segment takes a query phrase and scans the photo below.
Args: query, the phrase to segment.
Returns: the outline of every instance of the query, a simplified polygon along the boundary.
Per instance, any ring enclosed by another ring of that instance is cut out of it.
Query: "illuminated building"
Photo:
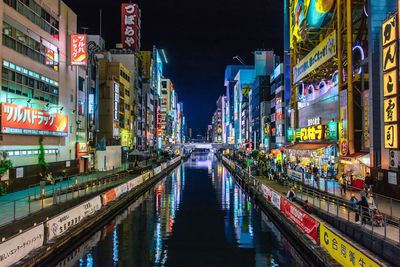
[[[234,134],[235,146],[239,147],[248,146],[250,142],[249,123],[249,93],[252,87],[254,81],[255,75],[255,69],[240,69],[237,74],[235,78],[236,83],[234,86]]]
[[[244,65],[228,65],[225,70],[225,74],[224,85],[226,88],[226,105],[227,107],[225,111],[225,121],[224,125],[225,129],[225,135],[226,143],[231,144],[235,144],[235,131],[234,124],[235,118],[234,113],[235,115],[234,104],[234,87],[236,83],[235,79],[237,72],[241,69],[252,69],[254,66]]]
[[[285,6],[285,13],[289,18],[283,20],[290,37],[285,35],[285,51],[290,47],[291,81],[291,127],[287,129],[288,140],[296,143],[290,148],[290,154],[295,156],[297,152],[304,161],[299,159],[303,165],[311,163],[317,165],[324,173],[329,165],[337,167],[339,174],[352,171],[355,176],[360,178],[365,175],[365,169],[362,162],[357,159],[360,154],[368,154],[370,147],[368,120],[363,120],[362,116],[369,113],[368,108],[372,90],[369,90],[369,80],[371,71],[368,66],[369,59],[365,55],[370,48],[368,42],[369,34],[368,30],[369,18],[366,12],[371,1],[351,1],[347,0],[325,1],[322,6],[315,1],[290,0]],[[321,128],[325,133],[315,134],[315,128]],[[349,165],[344,163],[354,160],[357,164]],[[288,60],[285,58],[285,68]]]
[[[100,115],[99,134],[99,138],[104,140],[105,146],[99,146],[97,160],[99,169],[107,169],[119,167],[122,161],[126,161],[130,149],[133,149],[134,144],[133,141],[134,132],[132,110],[133,110],[132,91],[132,77],[130,71],[121,63],[102,59],[100,62],[100,103],[99,111]],[[113,154],[113,158],[108,154],[109,149]],[[103,152],[107,160],[103,160],[102,156]],[[105,167],[104,161],[108,161]]]
[[[43,143],[45,152],[45,158],[49,165],[49,171],[55,175],[65,170],[69,174],[78,172],[77,148],[87,149],[86,123],[83,118],[86,114],[86,108],[85,103],[77,104],[86,99],[86,88],[78,93],[77,86],[77,79],[84,71],[84,66],[76,66],[70,67],[72,57],[69,50],[70,34],[77,33],[77,15],[61,1],[51,0],[43,0],[40,5],[34,1],[26,1],[4,0],[0,6],[2,31],[1,40],[2,86],[1,95],[2,111],[3,117],[0,142],[1,151],[6,152],[14,167],[8,174],[1,179],[9,183],[10,192],[40,181],[38,161],[39,135],[44,137]],[[16,112],[27,114],[26,120],[31,115],[31,125],[24,124],[7,118],[11,109]],[[81,56],[79,64],[85,65],[87,57]],[[81,48],[86,49],[86,42],[80,41]],[[51,124],[46,124],[42,124],[49,119]],[[19,183],[13,183],[17,177]],[[31,12],[32,8],[39,13]]]

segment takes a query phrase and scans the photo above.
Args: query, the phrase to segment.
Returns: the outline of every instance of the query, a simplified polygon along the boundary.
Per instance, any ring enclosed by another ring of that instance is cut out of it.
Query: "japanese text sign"
[[[322,247],[326,248],[329,254],[338,262],[344,266],[363,266],[374,267],[380,266],[378,263],[350,244],[322,224],[320,224],[320,243]]]
[[[398,108],[398,104],[397,97],[392,97],[384,100],[384,121],[385,123],[396,122],[398,119],[398,111],[397,113]]]
[[[388,124],[384,125],[384,147],[388,149],[397,149],[398,147],[398,125],[396,124]]]
[[[128,48],[138,50],[140,49],[140,10],[138,4],[123,3],[121,6],[121,41],[124,48]]]
[[[315,125],[317,126],[313,126],[305,128],[301,128],[296,130],[296,140],[302,141],[315,140],[323,140],[325,137],[325,125]]]
[[[72,34],[70,38],[70,60],[71,65],[82,66],[88,65],[87,64],[87,36],[84,34]]]
[[[288,200],[284,198],[281,198],[280,209],[283,214],[294,223],[295,223],[297,227],[313,239],[318,244],[318,230],[319,222],[309,215],[299,207],[293,204]]]
[[[397,36],[397,29],[396,16],[393,16],[388,19],[382,24],[382,45],[385,46],[395,41]]]
[[[68,116],[60,113],[50,113],[46,111],[3,102],[1,110],[1,129],[2,133],[34,135],[43,135],[66,136],[68,135]]]
[[[398,84],[397,79],[397,70],[395,69],[391,71],[383,74],[383,84],[384,88],[383,93],[384,91],[384,97],[385,97],[397,94],[397,88]]]

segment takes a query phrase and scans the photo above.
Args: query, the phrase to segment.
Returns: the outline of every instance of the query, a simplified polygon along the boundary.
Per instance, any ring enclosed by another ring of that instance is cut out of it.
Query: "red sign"
[[[312,217],[300,208],[295,205],[288,200],[284,198],[281,198],[280,208],[282,213],[294,223],[298,226],[297,227],[307,234],[309,236],[318,243],[319,241],[318,236],[318,232],[319,222]]]
[[[114,189],[112,189],[106,192],[101,195],[102,197],[102,205],[105,206],[116,199],[116,190]]]
[[[70,60],[71,65],[83,66],[87,65],[87,36],[84,34],[72,34],[70,37]]]
[[[348,152],[348,145],[346,140],[343,140],[341,144],[342,154],[343,156],[347,156]]]
[[[121,6],[121,41],[124,48],[139,50],[140,48],[140,28],[141,30],[140,21],[140,10],[138,4],[124,3]]]
[[[26,107],[3,102],[1,105],[1,133],[33,135],[43,135],[66,136],[68,135],[68,116],[60,113],[49,113],[48,111]]]

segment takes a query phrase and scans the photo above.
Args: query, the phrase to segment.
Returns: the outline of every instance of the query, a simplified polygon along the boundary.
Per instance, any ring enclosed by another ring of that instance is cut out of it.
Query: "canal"
[[[51,265],[62,266],[221,266],[311,266],[301,256],[301,252],[297,251],[269,218],[237,184],[221,163],[209,155],[187,161],[134,202],[125,210],[109,222],[88,239],[80,242],[70,251],[55,258]]]

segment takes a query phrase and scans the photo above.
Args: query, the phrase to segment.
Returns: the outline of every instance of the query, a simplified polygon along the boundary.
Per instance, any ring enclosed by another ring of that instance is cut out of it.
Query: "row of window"
[[[58,71],[59,67],[59,55],[58,51],[54,48],[47,47],[42,43],[37,41],[11,26],[11,25],[5,22],[3,24],[3,45],[16,51],[32,59],[57,71]]]
[[[5,3],[13,8],[32,22],[37,25],[42,29],[50,34],[57,39],[59,38],[59,22],[56,18],[51,15],[37,3],[33,0],[4,0]]]
[[[130,76],[122,70],[120,70],[120,76],[124,78],[126,81],[130,82]]]
[[[35,99],[54,104],[58,104],[58,93],[59,95],[58,83],[52,80],[33,72],[6,61],[3,61],[2,74],[2,90],[11,93],[27,97],[28,98]]]
[[[7,155],[10,156],[28,156],[37,155],[39,154],[39,150],[37,149],[33,149],[35,150],[20,150],[6,151]],[[46,155],[55,154],[59,154],[59,150],[57,149],[45,149],[45,153]]]

